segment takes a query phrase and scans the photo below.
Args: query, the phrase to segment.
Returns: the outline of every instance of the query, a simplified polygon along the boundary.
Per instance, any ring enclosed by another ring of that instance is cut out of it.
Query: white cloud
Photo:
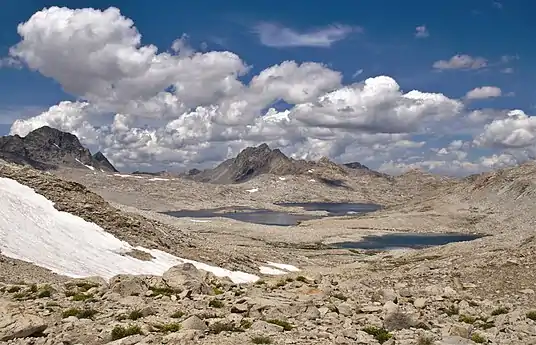
[[[475,143],[479,146],[484,146],[506,148],[524,148],[536,145],[536,117],[529,116],[521,110],[514,110],[509,112],[505,118],[495,120],[485,126],[483,132],[475,139]]]
[[[461,100],[452,99],[440,93],[423,92],[416,90],[404,91],[392,77],[377,76],[349,85],[342,85],[343,74],[317,62],[284,61],[245,78],[251,67],[237,55],[227,51],[196,52],[188,43],[188,36],[184,35],[174,41],[169,51],[161,52],[154,46],[140,44],[141,36],[131,21],[114,8],[102,11],[93,9],[72,9],[52,7],[38,12],[17,28],[22,40],[10,50],[11,58],[59,82],[66,91],[85,100],[78,102],[62,102],[32,118],[20,119],[13,123],[11,133],[24,135],[33,129],[48,125],[76,134],[84,144],[103,151],[112,162],[122,169],[207,167],[237,154],[244,147],[265,142],[293,157],[312,159],[327,156],[342,161],[362,161],[369,165],[387,170],[411,166],[452,173],[456,168],[464,172],[478,171],[490,167],[489,161],[468,161],[471,145],[452,135],[473,136],[482,146],[502,141],[515,142],[497,135],[498,121],[504,121],[505,112],[488,109],[468,111]],[[307,44],[328,44],[327,34],[316,36],[309,32]],[[439,137],[443,142],[435,152],[430,151],[428,141]],[[276,103],[286,104],[287,110],[279,111],[271,106]],[[457,65],[473,66],[474,60]],[[512,145],[501,145],[511,150]]]
[[[455,69],[463,70],[478,69],[485,68],[488,64],[487,60],[482,57],[473,57],[469,55],[463,54],[455,55],[448,60],[440,60],[433,63],[433,68],[441,70],[457,70]]]
[[[430,36],[429,32],[426,26],[424,25],[420,25],[422,26],[418,26],[414,29],[416,30],[415,35],[415,37],[420,38],[426,38]]]
[[[320,47],[325,48],[329,47],[334,43],[344,39],[353,32],[361,31],[360,28],[344,25],[337,24],[304,32],[298,32],[294,30],[275,23],[264,22],[254,26],[254,31],[259,37],[261,43],[266,46],[273,47]]]
[[[502,93],[501,89],[497,87],[489,86],[482,86],[484,87],[479,87],[471,90],[466,93],[466,99],[482,99],[500,97]]]
[[[352,75],[352,79],[355,79],[356,78],[364,72],[364,70],[363,69],[359,69]]]

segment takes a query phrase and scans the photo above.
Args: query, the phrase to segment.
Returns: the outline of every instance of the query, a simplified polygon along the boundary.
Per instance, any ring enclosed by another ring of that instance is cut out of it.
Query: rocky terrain
[[[308,174],[312,173],[316,170],[317,174],[324,173],[321,182],[335,184],[340,183],[338,179],[333,179],[333,175],[347,175],[349,170],[354,174],[368,174],[376,176],[381,176],[383,175],[373,171],[357,162],[350,163],[342,165],[335,164],[325,157],[318,161],[296,160],[288,157],[278,149],[271,149],[267,144],[263,144],[256,147],[249,147],[240,152],[236,157],[226,160],[213,169],[209,169],[202,171],[195,169],[189,171],[185,176],[190,177],[197,181],[202,182],[220,183],[224,184],[229,183],[240,183],[245,182],[259,175],[268,174],[279,176]]]
[[[0,177],[12,179],[29,186],[55,203],[55,207],[93,222],[115,236],[132,244],[162,250],[183,257],[258,275],[260,280],[246,284],[237,284],[186,264],[172,267],[161,276],[141,276],[121,275],[106,281],[100,278],[72,279],[22,261],[0,255],[0,343],[17,344],[355,344],[448,345],[494,344],[503,345],[536,344],[536,275],[534,271],[536,243],[536,164],[532,163],[457,180],[414,171],[395,177],[378,174],[356,164],[343,167],[324,160],[298,170],[275,150],[261,147],[270,164],[245,163],[251,151],[216,174],[200,173],[231,184],[202,183],[192,179],[170,175],[116,174],[80,166],[76,169],[60,168],[51,173],[4,163],[0,165]],[[184,209],[192,210],[225,207],[230,210],[241,206],[307,214],[300,208],[283,208],[274,204],[282,201],[373,202],[384,206],[383,210],[358,216],[330,217],[306,221],[296,226],[282,227],[246,223],[223,218],[199,219],[170,217],[160,212]],[[476,240],[417,250],[371,251],[330,247],[335,242],[360,240],[363,236],[393,233],[473,233],[488,235]],[[277,275],[260,272],[259,267],[269,261],[293,265],[300,269],[281,269]],[[248,164],[259,172],[248,173]]]
[[[96,169],[111,172],[118,172],[101,152],[92,155],[87,148],[83,147],[76,136],[47,126],[44,126],[29,133],[24,138],[17,135],[0,137],[0,158],[8,162],[27,165],[43,170],[56,169],[59,167],[66,167],[79,168],[85,166],[90,169]]]

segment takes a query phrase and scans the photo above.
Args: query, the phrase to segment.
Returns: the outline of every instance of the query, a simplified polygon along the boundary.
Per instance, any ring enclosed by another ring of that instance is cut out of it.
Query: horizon
[[[123,1],[77,1],[75,7],[52,7],[72,4],[72,1],[20,1],[3,5],[0,41],[0,84],[5,91],[0,96],[0,135],[15,134],[26,135],[29,131],[47,125],[76,135],[93,153],[100,151],[121,171],[177,171],[208,168],[237,155],[242,149],[264,143],[294,159],[317,160],[324,156],[337,163],[358,162],[370,168],[393,176],[412,168],[447,176],[463,176],[515,165],[536,157],[536,126],[534,94],[530,87],[536,71],[531,63],[536,54],[531,47],[530,8],[536,6],[527,0],[514,3],[479,0],[468,4],[459,0],[440,5],[417,0],[402,5],[386,0],[369,4],[340,1],[341,6],[311,6],[307,16],[299,4],[266,2],[222,4],[209,0],[183,6],[171,2],[155,7]]]

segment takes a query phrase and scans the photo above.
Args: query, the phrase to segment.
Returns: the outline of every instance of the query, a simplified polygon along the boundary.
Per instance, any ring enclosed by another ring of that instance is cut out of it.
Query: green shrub
[[[134,310],[130,312],[128,316],[128,319],[133,320],[137,320],[143,317],[143,313],[139,310]]]
[[[37,295],[38,298],[42,298],[51,297],[52,293],[52,291],[48,289],[44,289],[46,290],[41,290]]]
[[[526,316],[528,318],[534,321],[536,321],[536,311],[531,311],[527,313]]]
[[[78,308],[70,308],[68,309],[63,311],[62,313],[62,317],[65,318],[72,316],[77,316],[80,311]]]
[[[233,325],[228,323],[217,322],[209,326],[209,328],[210,332],[214,334],[218,334],[222,332],[243,332],[243,330],[239,328],[234,327]]]
[[[465,323],[470,324],[472,324],[478,319],[472,316],[464,315],[460,315],[459,317],[459,321]]]
[[[434,342],[433,338],[428,337],[424,336],[422,336],[418,338],[417,345],[433,345],[434,343]]]
[[[80,319],[92,319],[94,315],[96,315],[98,312],[96,310],[92,309],[82,309],[76,316]]]
[[[298,276],[296,279],[296,281],[302,282],[303,283],[307,283],[308,281],[306,277],[302,276]]]
[[[492,311],[491,315],[494,316],[500,315],[503,314],[507,314],[509,311],[509,309],[504,307],[500,307]]]
[[[275,319],[269,319],[271,320],[266,320],[266,322],[277,325],[283,327],[284,331],[288,331],[292,330],[293,326],[288,322],[283,320]]]
[[[484,343],[488,340],[482,336],[476,333],[475,333],[471,336],[471,340],[476,343]]]
[[[272,341],[269,337],[263,336],[255,336],[257,337],[253,337],[251,340],[253,344],[271,344],[272,342]]]
[[[368,326],[363,329],[363,331],[371,335],[381,344],[382,344],[391,338],[392,338],[392,334],[387,331],[387,330],[383,328],[379,328],[372,326]]]
[[[251,328],[252,324],[253,324],[252,321],[246,319],[242,319],[240,322],[240,327],[243,329],[247,329]]]
[[[153,286],[148,288],[153,292],[153,295],[157,296],[159,295],[170,296],[172,295],[181,293],[182,291],[178,289],[176,289],[169,287],[161,287]]]
[[[138,334],[142,335],[143,334],[140,327],[136,325],[129,325],[128,327],[124,327],[119,325],[115,327],[114,327],[112,331],[111,332],[111,339],[112,341],[124,338],[129,336]]]
[[[170,323],[166,324],[155,326],[160,332],[169,333],[173,332],[177,332],[181,329],[181,325],[178,323]]]
[[[19,292],[22,288],[19,286],[12,286],[7,289],[8,294],[9,293],[14,293]]]
[[[177,311],[170,315],[171,318],[180,318],[184,316],[185,314],[185,313],[181,311]]]
[[[213,293],[216,295],[220,295],[224,293],[224,291],[216,287],[213,288]]]
[[[72,316],[74,316],[80,319],[92,319],[94,315],[98,313],[96,310],[92,309],[86,309],[70,308],[68,309],[63,311],[62,314],[62,318],[66,318]]]
[[[218,308],[223,308],[225,304],[221,301],[216,299],[214,299],[209,302],[209,307]]]
[[[443,313],[444,312],[449,316],[458,315],[459,313],[459,309],[456,305],[452,305],[447,308],[443,309]]]

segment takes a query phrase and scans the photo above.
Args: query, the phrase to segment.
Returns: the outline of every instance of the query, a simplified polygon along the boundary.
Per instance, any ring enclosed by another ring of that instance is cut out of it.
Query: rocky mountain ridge
[[[18,164],[27,165],[40,170],[54,170],[62,167],[96,169],[109,172],[117,172],[117,170],[108,160],[101,151],[92,155],[88,149],[83,146],[75,135],[48,126],[44,126],[30,132],[24,138],[17,135],[0,137],[0,158],[7,162]]]
[[[265,143],[255,147],[248,147],[243,150],[234,158],[228,159],[212,169],[207,169],[202,171],[195,169],[190,170],[185,176],[200,182],[206,182],[222,184],[237,183],[242,183],[248,181],[257,176],[265,174],[280,175],[278,176],[289,175],[314,174],[323,173],[340,175],[357,174],[367,174],[379,176],[383,175],[357,162],[340,165],[333,162],[326,157],[323,157],[317,161],[299,160],[288,157],[278,149],[272,149]]]

